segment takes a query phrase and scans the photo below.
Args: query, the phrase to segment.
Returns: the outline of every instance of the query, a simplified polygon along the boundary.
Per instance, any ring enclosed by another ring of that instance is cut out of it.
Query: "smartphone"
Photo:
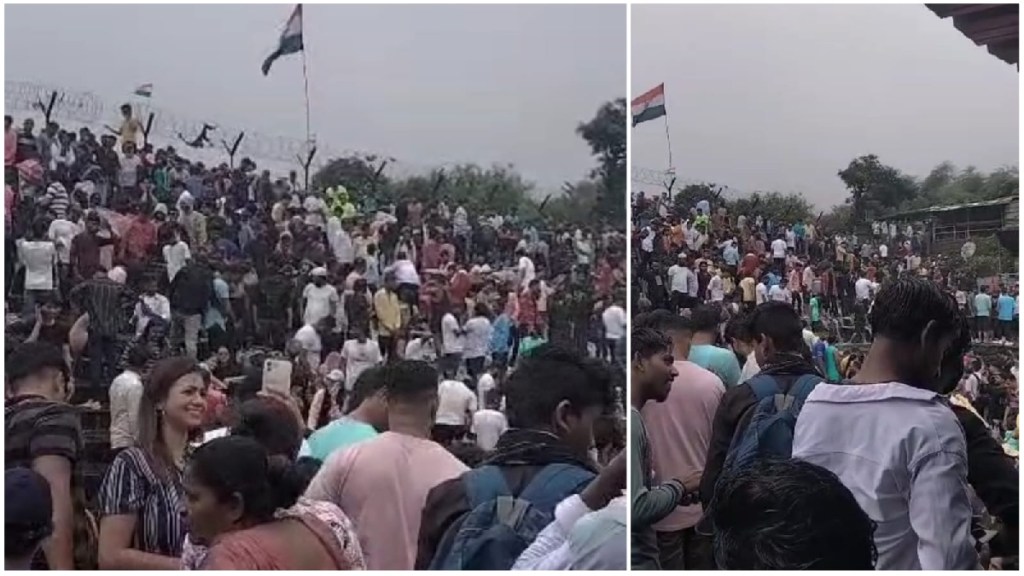
[[[290,394],[292,369],[292,363],[289,361],[273,359],[267,359],[264,363],[262,383],[262,389],[265,391],[275,391],[286,395]]]

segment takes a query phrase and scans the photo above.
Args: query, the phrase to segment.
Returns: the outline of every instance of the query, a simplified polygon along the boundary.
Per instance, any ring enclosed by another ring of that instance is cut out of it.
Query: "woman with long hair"
[[[185,503],[182,481],[185,458],[191,436],[201,430],[206,407],[205,386],[199,365],[188,357],[173,357],[158,361],[145,383],[139,409],[137,446],[127,448],[119,453],[105,476],[99,493],[100,522],[99,569],[171,570],[180,568],[179,558],[187,530],[184,519]]]

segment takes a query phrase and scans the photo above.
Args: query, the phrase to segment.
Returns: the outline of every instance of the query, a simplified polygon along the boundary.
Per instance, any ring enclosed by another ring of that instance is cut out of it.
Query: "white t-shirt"
[[[536,277],[535,267],[534,264],[530,258],[526,256],[522,256],[519,261],[518,268],[519,276],[521,280],[520,288],[527,288],[532,280]]]
[[[432,344],[427,345],[422,338],[414,338],[407,343],[405,351],[404,359],[409,360],[417,360],[431,362],[436,361],[436,352],[435,348]]]
[[[671,292],[677,292],[685,294],[689,294],[688,284],[691,274],[688,268],[677,264],[670,267],[668,271]]]
[[[477,384],[478,406],[486,406],[486,400],[488,392],[496,387],[496,382],[493,376],[488,372],[484,372],[478,380]]]
[[[792,298],[791,291],[787,288],[783,288],[779,285],[774,285],[769,291],[769,299],[774,302],[784,302],[792,305]]]
[[[191,253],[188,244],[183,241],[180,241],[175,244],[164,246],[163,251],[164,258],[167,265],[168,277],[169,281],[173,281],[176,275],[185,265],[191,257]]]
[[[459,333],[460,329],[459,323],[453,314],[448,313],[443,316],[441,323],[442,347],[445,354],[462,354],[465,348],[465,343],[462,337]]]
[[[788,248],[795,248],[796,242],[796,237],[795,232],[791,229],[787,229],[785,233],[786,240],[786,244]]]
[[[48,232],[49,239],[54,242],[60,263],[70,264],[70,249],[72,240],[80,231],[77,225],[68,220],[62,219],[58,219],[51,222]]]
[[[415,266],[411,260],[398,260],[393,265],[392,269],[395,279],[398,284],[408,284],[420,286],[420,278]]]
[[[141,335],[150,321],[150,317],[145,315],[142,310],[142,305],[145,304],[151,311],[167,321],[171,321],[171,312],[169,300],[164,296],[158,293],[151,296],[144,294],[140,297],[140,303],[136,305],[135,316],[136,314],[136,334]]]
[[[870,300],[871,294],[872,283],[869,279],[862,277],[855,282],[855,293],[858,301],[863,301]]]
[[[307,284],[303,292],[303,298],[306,299],[306,305],[304,313],[304,323],[314,325],[320,320],[330,315],[332,304],[337,306],[339,298],[336,288],[332,285],[328,284],[319,287],[312,283]]]
[[[296,332],[294,339],[298,341],[306,352],[315,353],[320,353],[322,349],[322,342],[320,337],[316,330],[312,325],[306,324]]]
[[[138,441],[138,412],[143,393],[143,384],[140,375],[128,368],[112,381],[109,391],[110,409],[110,440],[111,448],[116,449],[135,445]]]
[[[617,305],[611,305],[602,314],[602,319],[605,330],[605,338],[611,340],[617,341],[626,335],[627,318],[624,309]]]
[[[486,317],[480,316],[476,316],[467,321],[464,327],[465,332],[464,337],[464,358],[478,358],[486,356],[493,329],[491,323]]]
[[[500,411],[489,409],[478,410],[473,416],[471,430],[476,437],[477,445],[483,450],[489,452],[494,449],[500,437],[508,428],[508,423],[504,414]]]
[[[18,240],[17,247],[19,260],[25,267],[25,281],[24,286],[26,290],[32,290],[49,291],[53,290],[53,278],[56,259],[56,249],[54,243],[49,241],[38,241]]]
[[[880,244],[878,247],[879,254],[881,258],[887,258],[888,256],[888,248],[886,244]]]
[[[774,259],[781,259],[785,258],[786,254],[787,246],[786,241],[782,239],[776,239],[771,243],[771,247],[772,255]]]
[[[356,381],[360,374],[383,361],[377,341],[369,339],[362,343],[355,339],[345,341],[341,351],[341,357],[346,360],[345,379],[345,388],[349,391],[353,390]]]
[[[477,411],[477,395],[461,381],[453,380],[443,380],[438,386],[439,401],[435,423],[449,425],[466,425],[470,423],[470,415]]]
[[[720,302],[724,300],[724,290],[723,281],[721,277],[717,275],[711,277],[708,287],[708,290],[710,294],[710,300],[713,302]]]
[[[756,304],[760,305],[768,300],[768,290],[766,285],[762,281],[756,285],[755,291],[756,293]]]

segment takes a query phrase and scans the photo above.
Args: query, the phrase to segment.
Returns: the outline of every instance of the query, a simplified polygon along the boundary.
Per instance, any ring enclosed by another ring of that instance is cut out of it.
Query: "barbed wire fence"
[[[673,191],[679,190],[686,186],[693,184],[701,184],[713,182],[713,180],[698,179],[679,177],[675,170],[658,170],[636,166],[631,166],[631,180],[634,185],[634,190],[662,193],[666,191],[667,186],[674,180]],[[722,190],[722,197],[729,199],[734,199],[749,195],[745,192],[726,185],[717,184]]]
[[[268,134],[259,131],[229,126],[208,118],[202,120],[159,107],[136,97],[130,100],[136,115],[144,123],[152,112],[155,118],[148,138],[153,144],[183,146],[182,138],[193,138],[207,123],[218,127],[211,139],[214,144],[202,149],[188,149],[188,153],[203,161],[219,163],[227,160],[227,153],[219,141],[233,142],[243,130],[245,134],[235,158],[249,157],[258,161],[269,161],[279,168],[298,169],[300,160],[309,149],[309,144],[303,139]],[[63,124],[70,122],[85,126],[98,133],[104,132],[103,124],[116,123],[120,117],[119,107],[128,100],[117,102],[108,101],[93,93],[53,84],[14,80],[5,80],[5,112],[13,116],[16,112],[21,117],[30,115],[40,120],[44,117],[40,106],[49,103],[52,93],[58,95],[50,118]],[[317,153],[311,170],[315,171],[331,159],[365,153],[360,151],[337,148],[323,141],[315,141]],[[426,174],[443,165],[428,167],[413,164],[399,160],[390,159],[385,173],[392,178]]]

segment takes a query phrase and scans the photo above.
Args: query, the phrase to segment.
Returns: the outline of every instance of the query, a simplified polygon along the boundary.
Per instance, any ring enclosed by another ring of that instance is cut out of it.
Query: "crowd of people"
[[[628,560],[625,495],[625,236],[621,226],[577,227],[508,214],[476,213],[444,197],[383,199],[339,185],[310,191],[294,171],[278,179],[246,157],[238,166],[208,166],[147,142],[142,126],[127,104],[120,125],[99,136],[49,123],[37,132],[30,118],[18,128],[5,116],[6,333],[5,476],[7,511],[6,567],[133,569],[625,569]]]
[[[642,569],[964,569],[1017,566],[1019,515],[1017,456],[1018,400],[1016,348],[978,344],[1015,341],[1019,307],[1017,286],[999,286],[996,300],[985,286],[968,291],[975,280],[950,269],[942,257],[925,257],[920,230],[877,225],[866,234],[819,229],[811,222],[772,222],[758,215],[732,214],[703,200],[687,213],[676,213],[663,198],[634,198],[630,400],[632,567]]]

